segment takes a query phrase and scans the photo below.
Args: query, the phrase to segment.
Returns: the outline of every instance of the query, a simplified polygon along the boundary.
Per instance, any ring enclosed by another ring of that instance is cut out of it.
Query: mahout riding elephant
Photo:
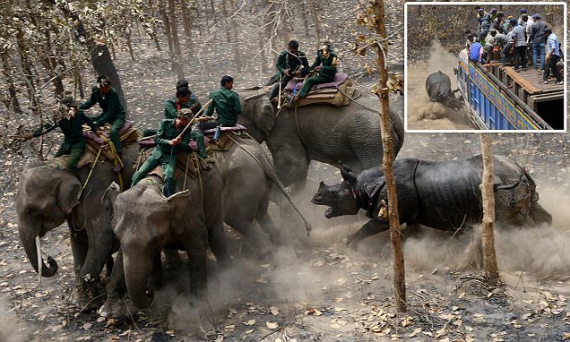
[[[457,98],[455,94],[459,89],[452,91],[451,88],[451,81],[449,76],[439,70],[438,72],[431,73],[426,80],[426,91],[429,97],[431,102],[438,102],[443,104],[457,111],[463,107],[463,100],[461,97]]]
[[[482,221],[482,198],[480,188],[482,180],[483,165],[481,154],[464,160],[437,162],[414,159],[403,159],[394,161],[394,174],[397,188],[398,210],[400,223],[408,226],[416,223],[439,230],[449,230],[454,231]],[[362,208],[371,219],[355,233],[348,236],[344,241],[348,245],[355,247],[362,239],[389,229],[384,208],[389,204],[387,194],[386,181],[381,167],[374,167],[358,173],[345,169],[341,171],[344,182],[329,186],[322,182],[312,200],[313,204],[330,206],[325,213],[325,217],[330,218],[345,215],[354,215]],[[503,156],[494,156],[495,176],[494,187],[496,222],[504,226],[524,226],[552,222],[552,216],[538,202],[538,195],[535,182],[528,173],[513,160]]]
[[[137,308],[143,309],[149,307],[154,297],[153,286],[160,284],[161,272],[161,251],[165,248],[177,248],[187,252],[190,278],[190,294],[192,298],[200,298],[206,290],[207,280],[206,263],[208,246],[212,250],[221,268],[229,268],[230,260],[224,239],[223,216],[222,179],[217,167],[213,166],[209,172],[202,173],[197,178],[183,177],[177,181],[177,193],[167,198],[162,194],[163,179],[152,173],[128,190],[120,193],[116,185],[110,185],[104,198],[105,205],[111,210],[113,230],[120,242],[120,252],[107,289],[107,301],[100,311],[101,315],[117,315],[120,311],[120,297],[126,288],[133,303]]]
[[[241,233],[254,247],[260,258],[271,258],[274,248],[271,242],[276,243],[282,242],[281,235],[268,213],[269,197],[272,189],[275,185],[304,221],[306,230],[310,231],[310,226],[295,205],[283,187],[275,172],[271,160],[256,140],[243,138],[230,132],[229,137],[235,142],[228,151],[222,152],[211,151],[211,156],[215,159],[222,176],[224,191],[224,222]],[[253,223],[254,219],[258,223],[262,230]]]
[[[295,185],[295,190],[303,188],[306,180],[310,161],[314,160],[340,167],[340,162],[354,170],[359,171],[381,164],[383,152],[380,130],[379,101],[377,96],[365,94],[346,106],[338,107],[324,104],[320,105],[312,105],[295,108],[282,108],[278,110],[265,93],[254,90],[241,90],[243,114],[238,117],[239,123],[247,127],[250,135],[260,142],[265,141],[272,155],[276,174],[285,186]],[[390,116],[392,125],[391,129],[395,155],[400,151],[404,141],[404,131],[402,119],[396,111],[392,110]]]
[[[101,199],[108,185],[118,180],[118,174],[112,171],[113,164],[107,161],[98,161],[89,177],[90,167],[83,167],[76,174],[66,169],[60,169],[54,160],[46,161],[33,161],[27,164],[20,176],[16,204],[19,235],[23,246],[32,266],[36,271],[40,270],[42,276],[51,277],[57,272],[57,262],[49,256],[45,260],[41,255],[39,241],[47,232],[58,227],[67,221],[70,233],[71,244],[74,261],[74,270],[77,282],[76,289],[76,300],[81,307],[85,307],[93,298],[96,285],[103,267],[110,259],[113,252],[119,248],[111,228],[110,217],[101,203]],[[121,174],[125,187],[129,187],[132,174],[132,164],[136,158],[138,147],[134,144],[124,146],[123,159],[125,166]]]

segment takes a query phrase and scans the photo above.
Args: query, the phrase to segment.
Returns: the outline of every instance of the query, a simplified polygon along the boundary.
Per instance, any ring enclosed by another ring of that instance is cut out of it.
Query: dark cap
[[[491,13],[497,13],[498,12],[496,8],[492,8],[490,12]]]
[[[76,108],[79,107],[79,103],[76,101],[75,100],[73,96],[65,96],[61,101],[62,104],[68,107],[72,107]]]
[[[100,75],[102,76],[98,76],[97,80],[97,84],[98,88],[101,88],[107,86],[111,84],[111,80],[106,76],[104,75]]]
[[[189,85],[187,80],[179,80],[176,85],[176,88],[186,87],[186,89]]]
[[[513,18],[509,20],[510,24],[514,26],[516,23],[517,25],[518,20],[515,18]]]
[[[535,14],[531,17],[534,19],[539,19],[542,17],[538,14]]]
[[[520,11],[520,13],[527,13],[527,9],[525,8],[521,8]]]

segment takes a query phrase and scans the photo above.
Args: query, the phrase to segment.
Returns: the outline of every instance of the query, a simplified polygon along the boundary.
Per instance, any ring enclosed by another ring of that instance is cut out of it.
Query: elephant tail
[[[310,224],[294,203],[291,197],[273,169],[267,155],[264,153],[262,153],[262,161],[245,148],[236,140],[230,136],[231,141],[232,139],[236,145],[243,150],[255,160],[263,170],[265,175],[273,182],[285,197],[292,207],[297,213],[304,223],[307,234],[309,236],[312,229]],[[262,149],[261,145],[254,139],[251,139]]]

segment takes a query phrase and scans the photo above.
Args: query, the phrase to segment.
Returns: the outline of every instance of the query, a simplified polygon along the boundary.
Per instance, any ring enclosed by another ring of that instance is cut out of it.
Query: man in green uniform
[[[309,70],[308,62],[305,53],[298,50],[300,44],[295,40],[291,40],[288,44],[288,49],[281,52],[277,59],[276,66],[278,70],[277,74],[273,78],[277,78],[277,82],[273,87],[269,95],[269,99],[272,100],[279,95],[279,89],[281,83],[281,89],[284,89],[289,81],[295,77],[303,76],[307,74]]]
[[[326,40],[318,51],[316,61],[311,65],[310,70],[312,72],[316,72],[316,76],[310,77],[305,80],[301,89],[298,94],[293,97],[292,102],[294,103],[300,99],[306,97],[309,91],[314,85],[331,82],[333,81],[336,73],[337,59],[336,54],[332,51],[330,42]]]
[[[191,131],[187,130],[181,135],[182,132],[189,122],[191,118],[191,111],[187,110],[180,110],[176,119],[164,119],[156,135],[155,140],[156,146],[152,154],[143,164],[137,172],[133,175],[132,182],[133,187],[152,170],[157,166],[161,165],[165,178],[164,193],[167,197],[175,193],[176,183],[174,176],[177,160],[177,154],[180,152],[190,152],[189,144],[191,137]]]
[[[202,107],[199,101],[195,95],[194,96],[187,86],[177,86],[176,94],[175,98],[171,98],[165,101],[165,109],[164,114],[166,119],[176,119],[178,115],[178,111],[184,108],[189,108],[195,115]]]
[[[81,104],[79,108],[83,110],[88,109],[97,103],[103,111],[100,115],[96,116],[92,120],[96,127],[102,126],[107,122],[111,124],[110,137],[120,160],[122,155],[122,146],[120,140],[120,131],[124,125],[126,113],[124,108],[120,101],[117,91],[111,87],[111,80],[106,76],[99,76],[97,79],[97,85],[92,88],[92,92],[90,97],[85,103]],[[115,167],[112,171],[119,172],[122,168],[122,160]]]
[[[231,127],[237,125],[237,116],[242,113],[240,101],[238,94],[232,90],[233,86],[233,78],[228,75],[224,75],[221,80],[221,87],[215,90],[210,94],[210,98],[212,101],[211,105],[207,107],[206,116],[211,117],[215,108],[218,118],[217,118],[219,126]],[[208,129],[204,125],[203,129]]]
[[[59,126],[64,135],[64,141],[56,153],[55,158],[64,155],[69,155],[67,162],[67,168],[74,172],[78,171],[77,166],[78,162],[85,151],[86,143],[85,139],[83,135],[83,130],[82,126],[84,123],[90,126],[93,132],[96,132],[97,128],[85,114],[82,110],[78,110],[78,104],[71,95],[63,99],[61,103],[67,107],[62,108],[65,112],[51,123],[47,123],[33,132],[23,136],[27,139],[38,137],[53,130]]]

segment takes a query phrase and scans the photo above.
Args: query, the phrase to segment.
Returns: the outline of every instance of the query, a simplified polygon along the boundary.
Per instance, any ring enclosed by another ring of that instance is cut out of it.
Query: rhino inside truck
[[[459,55],[459,66],[455,70],[458,87],[469,108],[468,112],[469,118],[475,127],[482,130],[523,130],[527,131],[546,130],[554,130],[561,131],[565,129],[565,106],[564,93],[565,85],[558,85],[553,83],[543,84],[537,70],[529,67],[529,70],[517,72],[510,66],[502,66],[500,62],[492,61],[486,66],[469,61],[467,51],[463,50]]]

